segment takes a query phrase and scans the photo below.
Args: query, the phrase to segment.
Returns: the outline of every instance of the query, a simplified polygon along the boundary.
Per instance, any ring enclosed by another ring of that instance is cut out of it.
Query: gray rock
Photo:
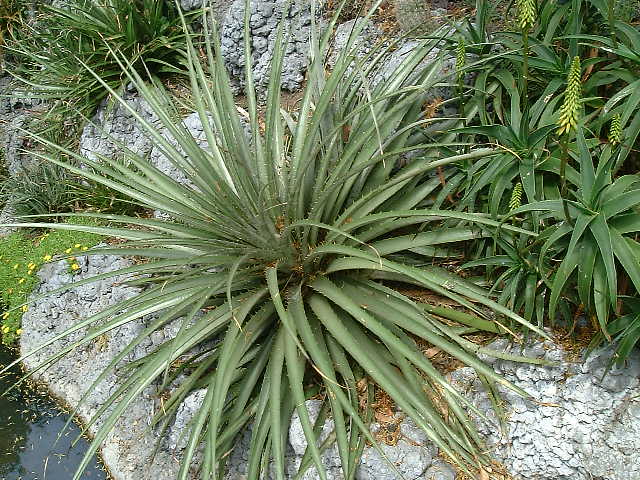
[[[415,425],[409,418],[403,420],[395,427],[400,429],[397,445],[380,444],[382,450],[390,462],[394,464],[403,477],[408,480],[421,478],[421,476],[430,465],[437,453],[437,449],[429,443],[424,432]],[[367,446],[363,452],[361,463],[356,474],[357,480],[393,480],[399,478],[379,452],[371,446]],[[289,431],[289,442],[298,458],[291,471],[293,475],[307,446],[307,442],[303,432],[301,423],[296,412],[292,418],[292,422]],[[322,461],[328,473],[328,478],[337,479],[343,479],[340,460],[336,445],[333,445],[322,453]],[[306,402],[312,422],[316,420],[321,404],[319,400],[311,400]],[[333,421],[329,419],[324,423],[318,446],[325,440],[334,428]],[[319,478],[316,469],[312,466],[303,478],[310,480],[315,480]],[[382,426],[374,423],[371,428],[372,432],[378,432]]]
[[[560,347],[550,342],[534,344],[522,350],[499,340],[492,348],[529,356],[539,356],[559,363],[552,367],[516,364],[501,360],[495,360],[493,367],[506,378],[532,395],[534,401],[527,400],[511,392],[502,392],[508,408],[508,417],[504,434],[494,424],[478,421],[479,429],[487,438],[491,451],[506,466],[516,479],[531,480],[636,480],[640,478],[640,461],[637,456],[640,446],[640,354],[634,353],[625,368],[612,371],[607,377],[603,376],[611,352],[602,352],[580,364],[567,362]],[[452,373],[452,377],[467,393],[476,406],[490,418],[495,419],[494,413],[478,379],[472,369],[464,368]]]
[[[402,477],[408,480],[421,478],[437,454],[437,449],[428,441],[424,432],[415,425],[412,420],[407,418],[398,426],[400,433],[398,441],[396,445],[381,444],[381,448],[388,460],[396,466]],[[366,447],[363,453],[361,464],[356,475],[357,480],[395,480],[399,478],[390,467],[388,463],[377,450],[371,447]],[[376,431],[380,426],[375,423],[372,427],[372,431]]]
[[[5,169],[10,177],[14,177],[33,167],[38,161],[23,150],[28,147],[29,141],[23,130],[28,128],[32,118],[46,108],[46,104],[36,99],[31,98],[19,89],[17,82],[7,76],[0,77],[0,162],[4,163],[0,167]],[[10,194],[0,210],[0,224],[20,223],[19,219],[15,218],[14,211],[14,198]],[[0,237],[7,235],[15,231],[15,227],[0,227]]]
[[[207,393],[206,389],[200,389],[189,394],[180,406],[176,414],[174,422],[169,431],[168,446],[170,450],[182,450],[186,447],[191,421],[201,406]]]
[[[426,480],[455,480],[456,476],[456,473],[452,466],[441,460],[436,459],[428,469],[425,473],[424,478]]]
[[[374,60],[377,55],[373,54],[366,58],[376,44],[386,48],[388,43],[379,44],[383,38],[382,32],[364,18],[357,18],[346,22],[338,26],[334,35],[333,47],[329,55],[328,63],[331,67],[335,66],[337,55],[345,51],[351,39],[353,54],[360,59]],[[417,80],[419,73],[439,61],[435,75],[442,80],[442,84],[433,88],[429,91],[425,101],[430,101],[436,99],[444,100],[452,98],[455,93],[450,84],[455,82],[455,60],[448,52],[444,52],[439,48],[432,48],[424,57],[420,63],[406,79],[403,84],[407,85]],[[372,90],[378,85],[389,80],[392,76],[422,42],[415,40],[409,40],[403,39],[396,44],[384,58],[381,58],[366,80],[368,89]],[[443,116],[448,117],[456,116],[457,111],[456,106],[443,106]],[[453,35],[455,30],[440,30],[441,35]],[[438,130],[444,127],[440,122],[437,126],[427,128],[427,132],[432,128]],[[350,38],[360,29],[360,33],[354,39]],[[352,67],[348,67],[345,73],[350,74]],[[363,69],[367,68],[366,64]]]
[[[300,88],[303,82],[308,60],[309,39],[312,20],[312,2],[301,0],[294,0],[285,12],[288,0],[251,0],[250,30],[252,46],[252,59],[253,71],[256,87],[260,90],[265,90],[268,84],[270,75],[270,65],[280,22],[284,22],[286,43],[282,71],[282,86],[285,90],[294,91]],[[220,35],[222,54],[231,76],[234,88],[239,94],[244,86],[244,70],[246,63],[244,56],[244,16],[245,0],[235,0],[226,14],[220,30]],[[319,21],[321,0],[314,0]]]
[[[355,33],[355,31],[361,29],[361,31],[353,41],[353,52],[357,58],[363,58],[366,54],[370,52],[372,47],[379,42],[383,34],[372,22],[362,17],[345,22],[337,26],[334,34],[331,52],[330,53],[328,63],[332,68],[335,64],[337,54],[344,51],[347,47],[351,38]]]
[[[108,106],[104,101],[98,109],[91,122],[86,125],[82,132],[79,147],[80,154],[93,161],[98,161],[100,156],[112,158],[122,154],[122,145],[133,153],[142,156],[149,154],[152,148],[153,143],[144,128],[131,112],[118,103]],[[124,98],[128,104],[142,119],[156,125],[159,121],[146,101],[134,92],[125,92]]]
[[[394,8],[394,11],[398,25],[403,32],[419,35],[423,35],[431,33],[437,28],[446,22],[448,13],[446,9],[448,1],[444,0],[396,0]],[[441,8],[435,8],[439,4]]]
[[[180,5],[183,11],[189,11],[198,9],[203,8],[203,7],[205,3],[203,0],[180,0]]]
[[[149,162],[163,173],[180,183],[194,189],[196,187],[185,174],[184,169],[179,167],[170,160],[165,154],[161,146],[155,144],[150,151]],[[183,125],[201,148],[206,150],[209,146],[200,117],[197,113],[192,113],[183,120]],[[163,128],[161,131],[162,135],[168,140],[170,144],[183,154],[186,160],[187,156],[167,129]]]

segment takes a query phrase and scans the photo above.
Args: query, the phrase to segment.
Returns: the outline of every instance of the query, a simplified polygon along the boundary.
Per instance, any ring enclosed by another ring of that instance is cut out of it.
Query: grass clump
[[[48,121],[55,120],[60,124],[81,122],[81,117],[90,117],[99,103],[109,95],[106,86],[115,89],[122,89],[125,78],[115,55],[121,55],[143,78],[150,79],[170,73],[181,72],[184,59],[185,33],[179,24],[179,17],[174,3],[163,0],[72,0],[60,8],[44,5],[41,13],[33,24],[26,27],[25,33],[11,45],[10,50],[24,59],[16,75],[22,79],[27,95],[51,101],[54,107],[47,116]],[[101,77],[102,82],[96,79],[89,68]]]
[[[0,3],[0,73],[4,72],[5,51],[5,47],[9,41],[23,25],[25,15],[27,10],[25,0],[2,0]]]
[[[0,239],[0,312],[0,330],[3,344],[12,345],[21,333],[21,319],[23,314],[28,308],[27,299],[39,282],[36,274],[42,265],[58,258],[67,258],[70,273],[77,271],[81,268],[73,255],[82,254],[100,241],[100,236],[89,233],[60,230],[56,230],[37,235],[21,232],[16,232]]]
[[[38,164],[20,172],[14,176],[3,180],[0,176],[0,205],[10,201],[13,211],[13,215],[17,217],[41,215],[40,221],[51,221],[51,215],[93,211],[103,213],[133,215],[145,214],[144,209],[125,196],[109,187],[92,180],[84,179],[69,172],[61,166],[47,162],[39,162]]]

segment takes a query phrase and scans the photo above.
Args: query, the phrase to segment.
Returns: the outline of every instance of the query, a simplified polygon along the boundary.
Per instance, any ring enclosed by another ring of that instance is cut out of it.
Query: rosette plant
[[[422,155],[406,163],[405,153],[426,147],[419,143],[425,119],[420,108],[432,87],[442,81],[438,62],[421,64],[439,41],[422,40],[387,77],[373,76],[385,52],[380,46],[359,59],[354,52],[361,26],[355,26],[346,46],[339,51],[330,74],[324,68],[335,19],[321,36],[312,30],[307,82],[297,110],[290,113],[281,109],[280,86],[285,37],[281,26],[274,49],[270,81],[263,105],[259,105],[250,68],[246,71],[246,109],[236,107],[217,40],[205,44],[206,72],[192,43],[188,44],[188,65],[195,104],[209,145],[202,149],[175,115],[169,95],[158,85],[149,86],[123,58],[125,73],[154,111],[164,130],[147,122],[103,80],[111,95],[134,115],[161,150],[188,181],[185,185],[123,148],[129,163],[102,158],[95,162],[58,147],[94,170],[81,170],[48,155],[41,156],[119,192],[151,210],[163,211],[163,219],[87,214],[110,223],[105,227],[50,223],[51,228],[73,229],[126,239],[126,243],[89,252],[134,255],[148,261],[76,283],[126,274],[134,276],[133,284],[146,287],[136,296],[82,321],[41,347],[80,330],[85,335],[47,360],[43,367],[78,346],[131,321],[147,318],[148,328],[112,361],[114,367],[148,335],[175,320],[181,325],[176,335],[151,354],[131,364],[129,374],[89,424],[102,419],[79,473],[134,397],[151,385],[168,394],[154,424],[166,427],[188,393],[205,388],[207,394],[190,424],[178,479],[186,480],[200,450],[199,477],[222,478],[226,458],[240,432],[252,428],[247,478],[257,479],[268,469],[279,479],[285,478],[285,448],[290,417],[297,411],[309,445],[300,470],[315,466],[321,478],[326,479],[319,441],[323,415],[314,424],[304,401],[318,395],[335,424],[334,435],[345,478],[353,478],[366,441],[378,445],[369,430],[372,384],[376,384],[443,450],[463,466],[488,460],[464,406],[472,408],[420,351],[419,341],[426,342],[475,368],[488,384],[498,383],[517,390],[475,356],[489,351],[463,337],[470,332],[499,330],[487,310],[526,324],[522,318],[490,299],[484,290],[430,264],[435,247],[487,235],[495,228],[526,231],[494,221],[486,215],[429,209],[425,197],[434,189],[433,172],[438,166],[494,155],[491,149],[474,150],[445,157]],[[428,306],[406,296],[406,290],[419,288],[452,299],[474,311],[475,315],[452,315],[468,323],[454,325],[428,313]],[[459,220],[454,228],[440,226],[448,217]],[[249,34],[245,34],[245,58],[251,58]],[[245,33],[251,19],[245,14]]]

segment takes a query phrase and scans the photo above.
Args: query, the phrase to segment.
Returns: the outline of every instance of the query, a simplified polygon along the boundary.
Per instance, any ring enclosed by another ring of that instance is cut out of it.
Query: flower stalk
[[[582,86],[581,79],[581,62],[579,56],[575,56],[571,64],[567,78],[567,86],[565,91],[564,100],[558,121],[558,133],[561,137],[561,162],[560,167],[561,189],[561,195],[564,213],[566,221],[573,226],[573,221],[569,213],[566,197],[567,193],[566,170],[569,157],[568,148],[568,136],[578,125]]]

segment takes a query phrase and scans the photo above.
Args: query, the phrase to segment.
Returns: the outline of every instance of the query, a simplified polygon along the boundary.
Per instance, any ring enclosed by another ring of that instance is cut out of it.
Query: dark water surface
[[[81,438],[76,444],[72,445],[79,432],[79,428],[73,423],[62,436],[58,438],[69,416],[60,412],[50,398],[30,388],[24,388],[19,391],[13,391],[0,398],[0,480],[71,480],[75,471],[88,447],[88,442]],[[94,458],[88,469],[81,478],[85,480],[104,480],[109,478]],[[0,378],[0,394],[6,391],[20,375],[20,370],[16,369],[13,373]],[[4,347],[0,346],[0,368],[14,360],[15,354]]]

